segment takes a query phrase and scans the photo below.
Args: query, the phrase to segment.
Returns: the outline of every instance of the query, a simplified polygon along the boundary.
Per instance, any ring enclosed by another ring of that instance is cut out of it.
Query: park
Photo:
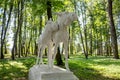
[[[108,0],[2,0],[0,3],[0,80],[120,80],[120,58],[119,60],[120,52],[120,35],[119,37],[120,31],[120,1],[114,0],[116,1]]]

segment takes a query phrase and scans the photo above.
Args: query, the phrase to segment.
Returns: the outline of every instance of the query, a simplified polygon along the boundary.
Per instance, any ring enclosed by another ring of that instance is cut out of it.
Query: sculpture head
[[[73,21],[77,21],[77,19],[78,19],[76,14],[73,12],[67,12],[66,15],[67,16],[63,18],[65,18],[64,24],[65,26],[69,26]]]
[[[73,12],[59,12],[61,13],[56,13],[58,16],[57,20],[58,24],[62,25],[63,26],[69,26],[72,22],[77,20],[78,19],[76,14]]]
[[[71,12],[71,14],[70,12],[68,16],[72,19],[70,20],[74,21],[78,20],[77,14],[73,12]]]

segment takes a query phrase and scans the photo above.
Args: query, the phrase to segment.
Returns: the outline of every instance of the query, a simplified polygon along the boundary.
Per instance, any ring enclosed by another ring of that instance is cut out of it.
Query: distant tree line
[[[37,45],[36,41],[39,35],[41,34],[44,27],[46,21],[51,18],[54,22],[56,20],[57,16],[52,13],[57,12],[67,11],[71,12],[75,11],[78,16],[78,22],[76,22],[72,23],[69,27],[70,38],[69,49],[69,54],[79,54],[83,53],[84,54],[86,59],[91,55],[113,56],[115,59],[119,59],[119,43],[118,45],[120,31],[118,25],[120,25],[120,1],[116,0],[112,1],[113,0],[94,0],[90,1],[86,0],[65,0],[61,1],[55,0],[1,0],[0,3],[0,59],[4,59],[8,49],[9,45],[9,40],[11,36],[13,42],[12,46],[11,55],[11,57],[14,61],[15,58],[26,57],[30,55],[37,55]],[[58,65],[62,63],[61,53],[63,52],[63,45],[61,49],[61,47],[58,48],[58,54],[56,58],[57,60]]]

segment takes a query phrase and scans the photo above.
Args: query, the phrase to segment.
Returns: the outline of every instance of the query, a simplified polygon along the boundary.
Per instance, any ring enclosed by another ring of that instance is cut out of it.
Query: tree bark
[[[87,36],[87,32],[86,19],[86,7],[84,2],[81,2],[81,6],[82,4],[81,8],[82,20],[83,28],[84,32],[83,30],[84,35],[83,33],[84,37],[83,36],[84,39],[82,41],[83,45],[85,58],[88,59],[88,49]],[[81,31],[81,33],[82,33],[82,32]],[[81,35],[81,37],[82,37],[82,36]]]
[[[108,0],[108,13],[110,20],[110,28],[111,36],[112,46],[113,54],[115,59],[119,59],[118,51],[118,47],[117,40],[116,31],[113,18],[112,9],[112,0]]]
[[[90,34],[90,54],[92,57],[93,49],[93,40],[92,42],[93,38],[93,35],[92,28],[94,28],[94,18],[92,12],[91,14],[91,21]]]
[[[16,59],[15,58],[15,54],[17,54],[17,42],[19,29],[20,25],[19,27],[19,15],[20,13],[19,12],[19,7],[20,3],[19,1],[17,5],[19,6],[17,6],[18,8],[18,9],[14,11],[16,11],[19,13],[15,13],[16,15],[15,16],[15,20],[16,18],[17,17],[18,17],[17,21],[18,19],[18,27],[16,28],[16,20],[15,21],[14,25],[16,29],[16,33],[15,31],[14,36],[14,41],[12,51],[12,60]],[[17,16],[17,15],[18,15],[18,16]]]
[[[19,25],[18,24],[19,27],[19,52],[18,56],[20,59],[21,55],[22,53],[23,55],[22,50],[22,30],[23,18],[23,14],[24,4],[24,0],[21,0],[20,5],[21,3],[20,8],[19,12],[20,10],[20,15],[18,15],[19,17],[19,23],[18,21]]]
[[[5,28],[6,16],[7,4],[5,0],[4,8],[3,19],[2,26],[1,39],[1,54],[0,58],[3,59],[4,59],[4,54],[3,50],[4,44],[4,34]]]
[[[57,64],[58,66],[63,65],[62,57],[61,56],[60,51],[60,47],[58,47],[56,58]]]
[[[42,30],[42,24],[43,20],[42,22],[42,16],[40,16],[40,23],[39,32],[39,36],[41,34]]]
[[[73,52],[74,46],[73,38],[74,28],[74,24],[72,24],[72,28],[69,27],[69,39],[71,40],[69,50],[71,51],[68,53],[72,54],[75,52]],[[70,29],[71,29],[71,30],[70,31]]]
[[[51,9],[52,9],[51,1],[47,1],[47,11],[48,21],[51,17],[52,20],[52,13]]]

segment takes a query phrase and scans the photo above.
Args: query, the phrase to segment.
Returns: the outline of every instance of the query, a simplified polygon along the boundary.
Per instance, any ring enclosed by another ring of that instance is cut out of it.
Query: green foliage
[[[113,12],[115,15],[119,15],[120,13],[120,1],[118,0],[114,0],[113,3]]]
[[[47,20],[47,16],[46,12],[47,6],[47,1],[51,1],[52,7],[52,13],[56,12],[67,11],[71,12],[75,11],[78,15],[80,18],[80,25],[76,22],[70,25],[72,26],[68,27],[70,28],[70,38],[72,38],[72,43],[69,45],[73,45],[73,52],[77,52],[78,51],[82,52],[82,47],[77,45],[81,45],[82,43],[80,35],[82,33],[84,45],[85,43],[85,38],[87,39],[88,51],[89,51],[91,47],[89,44],[92,43],[92,47],[93,51],[100,48],[101,47],[96,47],[99,46],[102,42],[103,44],[101,44],[106,46],[104,47],[108,47],[104,44],[107,43],[110,39],[109,28],[109,22],[107,12],[107,1],[105,0],[91,0],[93,1],[87,0],[24,0],[24,8],[22,12],[23,12],[23,21],[22,28],[21,41],[24,41],[25,45],[25,49],[30,49],[30,52],[28,53],[34,53],[35,46],[35,42],[40,34]],[[17,30],[18,24],[18,12],[21,13],[21,3],[19,6],[19,12],[18,9],[18,3],[23,0],[0,0],[0,16],[1,20],[0,21],[0,25],[2,25],[2,21],[4,5],[6,2],[7,6],[6,21],[8,16],[10,5],[12,3],[14,4],[13,8],[12,15],[10,23],[9,22],[10,28],[8,29],[11,29],[14,34]],[[119,6],[120,2],[119,0],[114,0],[113,3],[113,8],[114,18],[116,26],[117,26],[118,22],[117,22],[120,10]],[[53,14],[52,14],[54,22],[56,20],[57,16]],[[118,37],[119,37],[119,30],[120,29],[116,28]],[[5,37],[8,38],[9,34]],[[19,40],[16,41],[19,43]],[[79,11],[79,12],[76,11],[80,10]],[[39,18],[42,17],[42,19]],[[78,6],[79,3],[79,8]],[[16,20],[16,25],[15,23]],[[1,30],[0,33],[2,32]],[[16,14],[16,18],[15,16]],[[31,38],[32,36],[32,40]],[[9,39],[5,39],[7,40]],[[77,46],[77,50],[76,48]],[[86,34],[88,35],[85,35]],[[110,44],[109,45],[110,47]]]

